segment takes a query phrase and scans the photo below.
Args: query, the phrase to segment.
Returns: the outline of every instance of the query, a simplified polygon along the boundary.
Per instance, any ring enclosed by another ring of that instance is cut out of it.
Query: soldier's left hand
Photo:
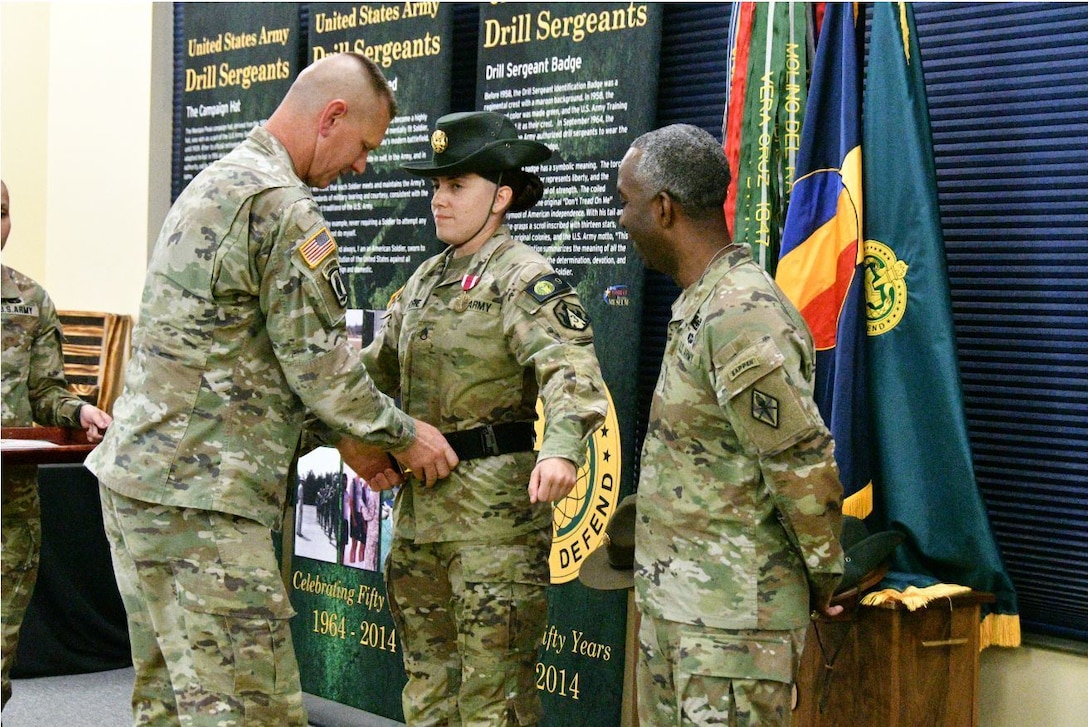
[[[528,490],[529,497],[532,503],[558,500],[566,496],[573,488],[577,479],[577,469],[572,461],[559,457],[552,457],[541,460],[537,463],[531,475]]]

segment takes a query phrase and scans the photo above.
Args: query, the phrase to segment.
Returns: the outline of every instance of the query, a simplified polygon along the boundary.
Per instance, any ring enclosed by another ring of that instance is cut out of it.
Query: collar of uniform
[[[501,225],[489,239],[470,257],[466,274],[474,276],[481,276],[493,256],[503,245],[511,240],[509,229],[506,225]],[[442,279],[438,285],[447,285],[455,282],[460,283],[463,276],[457,275],[456,280],[445,277],[446,269],[450,267],[448,263],[443,266]],[[446,250],[447,261],[452,260],[453,248]]]
[[[275,157],[277,161],[286,167],[302,185],[307,186],[298,175],[293,162],[285,146],[271,133],[262,125],[258,125],[249,132],[247,139],[263,149],[271,156]]]
[[[0,274],[0,297],[7,299],[21,297],[22,293],[14,278],[13,269],[3,265]]]
[[[750,251],[745,245],[737,245],[734,249],[730,250],[712,263],[698,280],[686,289],[682,290],[672,307],[672,321],[683,321],[692,316],[705,302],[712,295],[721,279],[737,266],[753,261]]]

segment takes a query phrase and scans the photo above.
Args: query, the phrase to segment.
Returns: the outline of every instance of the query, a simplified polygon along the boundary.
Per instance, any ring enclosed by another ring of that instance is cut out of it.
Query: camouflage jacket
[[[105,486],[126,496],[150,502],[239,514],[276,528],[282,516],[288,470],[299,443],[305,417],[309,412],[335,432],[347,433],[384,448],[400,449],[412,442],[415,424],[374,387],[345,331],[345,293],[334,243],[309,188],[297,177],[286,150],[264,128],[257,128],[232,152],[200,173],[177,199],[165,221],[150,263],[123,392],[114,407],[114,423],[87,463]]]
[[[574,290],[556,276],[547,261],[533,249],[512,239],[504,226],[473,255],[455,259],[451,248],[423,263],[391,303],[380,335],[364,351],[364,361],[381,390],[399,396],[405,411],[445,432],[469,429],[485,424],[535,421],[538,395],[543,401],[545,427],[538,453],[518,453],[466,461],[432,489],[424,489],[415,479],[398,494],[395,506],[396,534],[422,542],[504,537],[551,526],[551,508],[547,503],[530,504],[526,488],[536,460],[557,455],[582,465],[588,438],[603,420],[608,403],[592,340],[592,328]]]
[[[2,422],[5,427],[25,427],[37,423],[49,426],[79,427],[79,410],[84,402],[68,391],[63,366],[62,345],[62,331],[53,303],[43,288],[32,279],[4,265],[0,270],[0,293],[2,297],[3,348],[2,359]]]
[[[668,620],[726,629],[793,629],[808,622],[810,599],[827,600],[843,573],[840,541],[842,489],[833,455],[833,442],[812,399],[814,348],[804,320],[745,249],[735,247],[712,265],[697,282],[685,289],[674,304],[661,372],[655,389],[641,458],[636,535],[636,591],[641,611]]]

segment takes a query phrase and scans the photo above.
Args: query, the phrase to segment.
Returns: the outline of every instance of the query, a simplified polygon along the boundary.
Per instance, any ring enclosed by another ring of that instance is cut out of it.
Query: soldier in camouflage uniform
[[[124,390],[115,407],[116,421],[87,463],[100,479],[105,525],[128,618],[135,672],[133,707],[136,724],[237,725],[305,725],[306,719],[289,625],[293,613],[274,552],[271,530],[281,528],[291,466],[308,416],[322,422],[324,441],[339,445],[354,438],[394,451],[402,463],[428,479],[447,475],[457,458],[436,429],[408,417],[374,387],[345,333],[345,292],[334,243],[311,192],[349,171],[363,172],[369,152],[378,147],[396,110],[392,91],[376,66],[362,55],[340,53],[305,68],[269,120],[229,154],[196,176],[177,200],[164,223],[150,264]]]
[[[2,426],[7,427],[27,427],[37,423],[46,425],[85,428],[90,441],[98,441],[110,422],[109,415],[69,393],[64,374],[61,344],[62,332],[53,303],[43,288],[30,278],[5,265],[0,271],[2,293]],[[37,577],[41,528],[36,465],[4,465],[2,477],[2,557],[2,606],[2,641],[0,645],[0,678],[2,682],[2,706],[11,696],[10,670],[16,654],[20,627]],[[9,193],[5,183],[0,182],[2,202],[2,248],[6,245],[11,226]]]
[[[540,639],[546,626],[552,515],[549,502],[565,496],[575,484],[577,467],[584,462],[587,439],[605,418],[607,402],[588,320],[576,294],[539,253],[512,238],[504,223],[506,212],[530,209],[543,195],[540,178],[519,168],[546,160],[551,151],[543,144],[519,139],[512,122],[497,113],[472,113],[444,115],[432,136],[433,160],[404,168],[433,180],[432,208],[438,238],[450,247],[422,264],[391,303],[381,334],[363,353],[368,369],[381,390],[400,397],[404,410],[444,431],[462,461],[457,470],[430,489],[414,478],[397,493],[394,512],[394,538],[385,576],[392,612],[402,641],[408,680],[401,700],[408,725],[535,725],[541,709],[534,676]],[[533,424],[538,395],[543,401],[546,424],[538,454],[533,451]]]
[[[811,608],[834,616],[843,607],[827,605],[842,574],[840,533],[842,488],[833,456],[833,442],[812,398],[814,351],[810,334],[801,316],[743,246],[732,245],[722,210],[730,172],[720,144],[699,128],[677,124],[637,138],[620,165],[618,190],[623,203],[620,220],[647,266],[669,275],[683,289],[673,306],[662,366],[651,406],[638,487],[635,589],[641,615],[638,708],[642,725],[789,725],[790,701]]]

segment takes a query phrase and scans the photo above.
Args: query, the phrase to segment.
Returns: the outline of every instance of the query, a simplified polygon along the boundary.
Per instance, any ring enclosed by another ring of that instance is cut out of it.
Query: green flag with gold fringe
[[[868,348],[875,462],[874,518],[908,535],[892,563],[902,585],[922,586],[919,596],[944,594],[952,584],[995,594],[996,603],[983,605],[982,645],[1018,646],[1020,637],[1016,593],[1002,562],[976,482],[965,418],[943,238],[939,213],[929,113],[912,9],[909,3],[875,3],[873,13],[863,107],[863,177],[865,205],[865,260]],[[895,597],[903,588],[870,593],[869,602]]]

